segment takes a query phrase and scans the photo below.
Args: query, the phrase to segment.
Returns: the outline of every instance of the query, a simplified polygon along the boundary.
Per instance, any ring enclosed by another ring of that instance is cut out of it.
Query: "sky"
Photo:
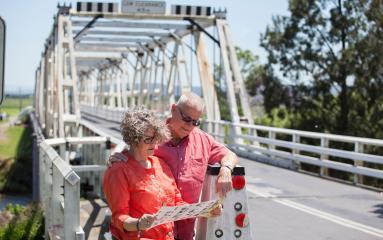
[[[5,93],[32,93],[34,89],[35,75],[35,71],[40,61],[45,41],[51,31],[53,22],[53,17],[57,12],[57,7],[58,3],[71,3],[75,7],[75,1],[33,0],[2,0],[0,3],[0,16],[6,21],[6,47],[5,70]],[[267,56],[264,50],[259,46],[260,42],[260,34],[265,32],[267,25],[271,25],[273,15],[288,15],[288,0],[186,0],[182,1],[176,0],[166,0],[167,8],[172,4],[183,4],[203,6],[209,6],[217,8],[227,8],[227,19],[232,33],[233,43],[243,49],[248,49],[260,57],[260,62],[265,62]],[[120,2],[115,0],[111,0],[111,2]],[[107,1],[101,0],[102,3]]]

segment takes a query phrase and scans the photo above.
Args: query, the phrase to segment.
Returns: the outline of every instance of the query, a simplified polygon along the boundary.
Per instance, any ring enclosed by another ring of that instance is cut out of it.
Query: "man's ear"
[[[171,106],[171,111],[173,114],[176,109],[176,104],[173,103]]]

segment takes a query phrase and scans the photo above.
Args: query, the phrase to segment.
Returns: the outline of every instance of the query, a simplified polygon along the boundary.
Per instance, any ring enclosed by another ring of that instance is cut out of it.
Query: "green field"
[[[32,130],[30,127],[23,124],[19,125],[14,125],[10,124],[16,117],[20,109],[20,102],[24,108],[32,103],[31,99],[23,99],[21,100],[13,98],[6,98],[0,108],[0,112],[5,112],[11,116],[8,119],[0,121],[0,192],[6,192],[29,193],[31,188],[31,175],[32,137],[31,139]]]
[[[0,107],[0,112],[5,112],[9,115],[14,116],[18,114],[20,110],[21,109],[27,106],[33,105],[32,104],[32,99],[30,98],[16,98],[14,97],[10,98],[5,97],[1,106]]]
[[[5,120],[0,121],[0,192],[3,193],[31,194],[32,184],[32,130],[30,126],[22,124],[16,125],[11,124],[16,118],[21,109],[31,105],[33,101],[29,98],[20,99],[16,98],[6,98],[0,108],[0,112],[6,112],[9,117]],[[44,228],[43,215],[40,206],[32,203],[25,207],[17,205],[10,205],[4,210],[0,212],[0,239],[9,240],[29,239],[33,240],[42,239]]]

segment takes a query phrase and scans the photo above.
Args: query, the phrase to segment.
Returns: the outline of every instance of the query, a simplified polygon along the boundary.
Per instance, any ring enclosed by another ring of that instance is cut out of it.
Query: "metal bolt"
[[[223,235],[223,231],[221,229],[217,229],[215,232],[215,236],[218,238],[221,238]]]
[[[237,229],[234,231],[234,236],[237,238],[241,237],[242,233],[241,230]]]
[[[237,212],[238,211],[242,210],[242,204],[240,202],[236,202],[234,206],[234,208]]]

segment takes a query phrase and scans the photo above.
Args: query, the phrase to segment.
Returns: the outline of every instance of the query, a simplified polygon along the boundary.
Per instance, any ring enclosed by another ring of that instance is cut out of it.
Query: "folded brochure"
[[[158,211],[156,215],[156,219],[151,226],[152,227],[163,224],[189,218],[194,218],[199,217],[208,216],[210,211],[217,207],[220,202],[219,198],[218,200],[214,200],[197,203],[192,204],[188,204],[176,206],[164,206]]]

